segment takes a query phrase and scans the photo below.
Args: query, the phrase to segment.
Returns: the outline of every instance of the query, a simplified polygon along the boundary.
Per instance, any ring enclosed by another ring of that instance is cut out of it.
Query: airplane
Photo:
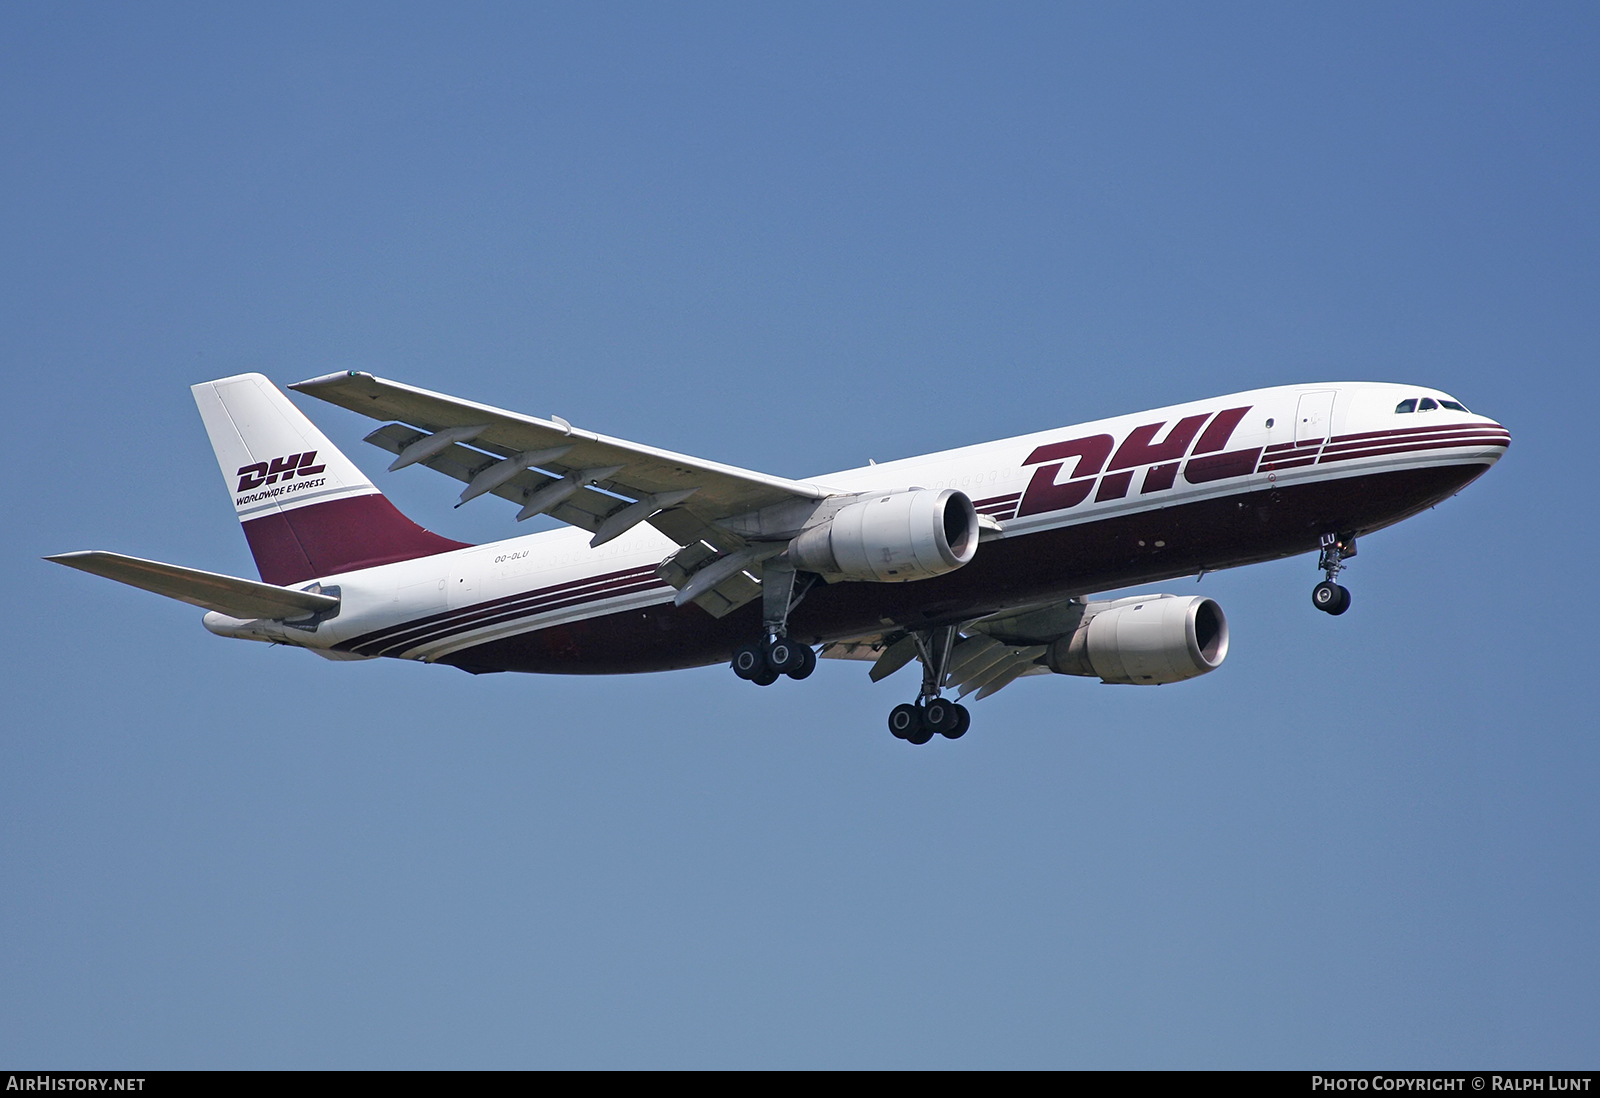
[[[288,388],[384,423],[364,440],[394,455],[391,471],[419,465],[464,483],[456,507],[486,495],[511,502],[517,521],[547,514],[566,526],[478,546],[445,538],[410,521],[267,377],[251,372],[191,387],[261,578],[256,581],[97,550],[45,558],[207,609],[203,626],[221,636],[297,646],[333,660],[396,658],[446,664],[471,673],[646,673],[728,662],[737,677],[761,685],[811,676],[819,657],[869,661],[875,683],[915,661],[923,672],[917,697],[891,710],[890,732],[913,745],[962,737],[972,721],[963,699],[989,697],[1021,677],[1054,673],[1134,686],[1174,683],[1215,671],[1230,649],[1223,609],[1209,597],[1154,594],[1095,600],[1090,595],[1312,552],[1324,577],[1312,590],[1313,606],[1335,617],[1350,609],[1351,593],[1337,581],[1360,539],[1452,497],[1496,462],[1511,443],[1507,429],[1438,390],[1413,385],[1339,382],[1271,387],[833,473],[801,482],[699,459],[375,377],[353,370],[300,381]]]

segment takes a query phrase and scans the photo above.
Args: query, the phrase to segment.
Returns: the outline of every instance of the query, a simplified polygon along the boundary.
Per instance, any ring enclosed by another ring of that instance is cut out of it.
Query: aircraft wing
[[[81,551],[49,556],[45,559],[240,619],[300,619],[337,608],[340,600],[335,596],[300,590],[104,551]]]
[[[288,387],[389,424],[368,435],[366,440],[398,456],[391,469],[419,463],[467,484],[461,502],[489,493],[521,505],[520,520],[542,512],[596,534],[591,544],[600,545],[645,520],[683,547],[702,541],[726,553],[746,548],[745,540],[719,525],[720,520],[788,502],[821,500],[830,493],[821,486],[763,474],[581,430],[560,419],[541,419],[351,371],[301,381]]]

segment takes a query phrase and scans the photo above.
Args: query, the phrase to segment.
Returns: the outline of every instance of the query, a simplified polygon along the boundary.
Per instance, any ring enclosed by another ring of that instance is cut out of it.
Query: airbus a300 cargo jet
[[[795,481],[706,461],[349,371],[297,383],[292,389],[386,423],[365,440],[395,455],[391,471],[418,464],[465,483],[460,504],[488,494],[511,502],[519,521],[544,513],[570,526],[474,547],[413,524],[264,376],[249,373],[192,387],[262,582],[96,551],[47,558],[205,608],[204,626],[223,636],[294,645],[334,660],[400,657],[481,672],[608,673],[660,671],[729,661],[738,677],[763,685],[810,676],[818,655],[871,661],[874,682],[915,661],[923,669],[919,696],[890,713],[890,731],[914,744],[965,733],[971,717],[955,697],[992,695],[1022,675],[1056,673],[1136,685],[1172,683],[1215,670],[1229,651],[1224,612],[1212,599],[1155,594],[1095,602],[1090,594],[1315,551],[1324,577],[1311,594],[1317,609],[1342,615],[1351,595],[1335,581],[1360,538],[1453,496],[1497,461],[1511,441],[1505,428],[1436,390],[1396,384],[1332,383],[1263,389]]]

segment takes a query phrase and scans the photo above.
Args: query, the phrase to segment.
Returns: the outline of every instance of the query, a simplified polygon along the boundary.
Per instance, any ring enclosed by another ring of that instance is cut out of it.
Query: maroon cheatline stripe
[[[654,575],[654,568],[647,566],[520,592],[485,602],[441,612],[380,629],[345,642],[345,646],[352,647],[386,640],[404,633],[447,622],[460,617],[531,599],[549,598],[594,588],[598,585],[614,585],[620,582],[628,582]]]
[[[990,506],[1017,502],[1021,497],[1021,492],[974,501],[974,508],[981,510]]]
[[[1504,450],[1509,445],[1508,441],[1496,439],[1464,439],[1462,440],[1432,441],[1423,443],[1412,443],[1408,442],[1325,453],[1320,460],[1324,462],[1403,452],[1412,449],[1420,450],[1471,447],[1497,447]]]
[[[1284,460],[1264,461],[1260,467],[1262,471],[1274,471],[1316,464],[1317,459],[1315,455]]]
[[[1410,453],[1419,453],[1427,451],[1454,448],[1493,446],[1504,448],[1509,443],[1499,440],[1466,438],[1445,442],[1434,442],[1422,444],[1407,443],[1390,446],[1384,446],[1356,451],[1326,454],[1320,459],[1321,463],[1370,457]]]
[[[437,615],[425,622],[407,623],[408,628],[387,630],[383,636],[369,635],[347,643],[347,647],[365,649],[376,647],[410,646],[441,630],[490,618],[499,613],[519,613],[537,610],[569,598],[606,597],[620,589],[640,583],[660,585],[660,579],[650,576],[619,579],[581,589],[556,592],[542,592],[515,600],[505,599],[476,604],[449,615]]]
[[[379,642],[365,641],[362,647],[371,647],[375,642],[391,648],[398,644],[408,646],[420,643],[440,631],[449,630],[461,625],[473,626],[503,613],[518,614],[546,609],[568,599],[603,598],[642,583],[650,587],[664,586],[658,578],[651,576],[613,581],[587,590],[566,592],[508,603],[498,600],[492,603],[475,604],[464,612],[452,618],[435,622],[431,625],[395,633]]]
[[[1437,424],[1415,427],[1365,432],[1336,436],[1331,440],[1336,443],[1367,439],[1377,439],[1438,432],[1474,432],[1486,430],[1506,430],[1497,423],[1469,423],[1467,424]]]
[[[612,584],[603,589],[579,592],[571,591],[510,605],[498,605],[480,612],[445,621],[437,621],[428,626],[393,634],[380,640],[364,639],[358,644],[348,644],[344,646],[364,654],[374,654],[413,647],[445,634],[472,629],[503,618],[537,613],[567,605],[608,598],[636,590],[664,586],[661,581],[652,577]]]
[[[596,585],[616,582],[652,573],[653,568],[643,567],[570,581],[544,588],[522,591],[487,602],[440,612],[427,617],[402,623],[380,630],[356,639],[363,642],[470,613],[480,609],[509,603],[532,597],[543,597],[558,593],[590,588]]]
[[[977,508],[978,513],[983,514],[992,514],[1015,509],[1017,503],[1014,499],[1013,501]]]
[[[1510,436],[1502,432],[1483,431],[1473,434],[1436,434],[1420,435],[1403,438],[1376,439],[1328,446],[1324,453],[1330,455],[1357,452],[1394,446],[1407,446],[1440,443],[1455,445],[1488,444],[1509,445]]]
[[[1509,432],[1487,428],[1472,432],[1441,431],[1349,441],[1337,441],[1329,444],[1327,452],[1339,452],[1362,449],[1374,446],[1418,442],[1443,441],[1464,438],[1502,438],[1509,442]]]
[[[474,619],[443,623],[437,628],[421,635],[374,645],[366,644],[355,650],[364,655],[384,655],[450,639],[495,625],[526,618],[530,619],[553,610],[588,604],[630,594],[646,592],[669,587],[658,579],[651,578],[597,592],[574,594],[533,605],[505,608],[497,613],[480,616]]]
[[[1352,444],[1357,446],[1369,445],[1378,440],[1396,440],[1424,435],[1444,438],[1463,433],[1481,433],[1487,431],[1505,431],[1497,425],[1483,424],[1440,424],[1421,427],[1393,429],[1336,436],[1328,440],[1330,449],[1343,449]],[[1266,447],[1264,453],[1272,454],[1299,449],[1310,449],[1323,445],[1323,439],[1295,442],[1285,442]]]

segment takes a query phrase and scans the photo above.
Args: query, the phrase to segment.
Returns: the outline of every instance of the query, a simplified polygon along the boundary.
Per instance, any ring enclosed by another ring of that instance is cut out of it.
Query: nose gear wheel
[[[1322,534],[1318,566],[1327,577],[1313,588],[1312,601],[1314,607],[1332,616],[1342,615],[1351,605],[1351,593],[1335,580],[1345,566],[1343,561],[1356,555],[1356,546],[1354,534]]]
[[[1349,607],[1351,602],[1350,592],[1341,585],[1327,581],[1319,582],[1313,589],[1312,602],[1316,608],[1334,616],[1342,615]]]

